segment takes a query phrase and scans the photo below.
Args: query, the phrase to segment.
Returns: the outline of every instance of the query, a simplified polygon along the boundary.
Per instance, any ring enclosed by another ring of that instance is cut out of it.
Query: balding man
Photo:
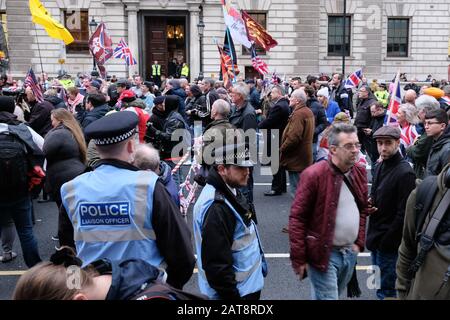
[[[134,158],[133,164],[137,167],[142,170],[152,171],[158,175],[158,180],[163,184],[170,195],[174,202],[179,208],[180,202],[178,194],[178,188],[175,182],[172,177],[171,170],[170,166],[165,162],[160,160],[159,151],[150,144],[142,144],[137,146],[136,151]]]
[[[203,143],[201,152],[198,156],[197,161],[203,165],[200,173],[194,177],[195,181],[201,185],[205,185],[207,174],[213,162],[211,157],[207,155],[212,155],[211,150],[212,147],[222,147],[225,145],[234,143],[234,135],[229,130],[233,130],[237,128],[229,122],[228,117],[230,113],[231,107],[229,103],[222,99],[218,99],[213,104],[211,110],[211,119],[213,120],[205,129],[202,140]],[[214,143],[214,145],[209,148],[207,147]],[[228,136],[226,135],[228,130]]]
[[[417,92],[412,89],[408,90],[407,90],[404,97],[406,103],[411,103],[409,104],[415,105],[415,101],[417,97]]]

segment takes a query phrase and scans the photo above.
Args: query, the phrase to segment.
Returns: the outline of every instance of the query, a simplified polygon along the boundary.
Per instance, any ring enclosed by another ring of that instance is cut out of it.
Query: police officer
[[[74,238],[78,256],[86,265],[98,259],[107,258],[113,260],[138,258],[165,269],[168,275],[168,283],[177,288],[182,288],[192,275],[195,260],[190,242],[190,232],[180,213],[162,184],[158,181],[158,176],[151,171],[140,171],[131,164],[135,152],[137,116],[131,112],[117,112],[99,119],[87,127],[85,133],[89,138],[94,140],[101,159],[96,165],[95,170],[81,175],[61,187],[61,194],[64,207],[71,221],[74,231]]]
[[[246,185],[249,175],[249,167],[253,166],[244,144],[235,144],[217,148],[214,155],[214,164],[209,172],[206,185],[202,191],[194,207],[194,217],[193,226],[197,256],[198,275],[200,292],[213,299],[241,299],[256,300],[260,298],[260,294],[264,284],[264,278],[267,273],[267,267],[257,229],[255,214],[251,211],[246,198],[240,193],[239,188]]]
[[[161,65],[155,60],[153,65],[151,67],[152,71],[151,75],[153,79],[153,82],[159,87],[161,87]]]
[[[189,76],[189,67],[185,61],[182,65],[181,70],[181,77],[183,77],[187,79],[190,79],[188,78]]]

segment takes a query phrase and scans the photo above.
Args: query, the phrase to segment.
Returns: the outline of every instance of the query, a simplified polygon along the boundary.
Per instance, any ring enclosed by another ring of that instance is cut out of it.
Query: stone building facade
[[[429,74],[438,79],[449,78],[450,0],[421,1],[417,0],[346,0],[346,7],[350,22],[350,51],[346,59],[346,73],[363,66],[367,78],[392,79],[397,70],[406,73],[409,78],[415,77],[422,81]],[[53,17],[64,20],[64,10],[80,10],[88,12],[89,21],[94,17],[97,22],[104,21],[115,45],[122,37],[127,41],[138,62],[137,66],[127,67],[122,60],[112,59],[106,63],[107,71],[120,77],[136,73],[149,75],[151,62],[159,53],[153,50],[164,50],[166,43],[158,49],[156,44],[161,35],[158,30],[170,20],[182,24],[185,38],[178,53],[191,69],[191,80],[200,73],[200,53],[203,54],[203,71],[206,76],[218,77],[219,57],[216,42],[223,43],[225,26],[220,0],[41,0]],[[261,13],[265,15],[267,30],[280,44],[260,57],[269,65],[270,72],[275,71],[282,78],[298,75],[303,78],[309,74],[329,73],[342,70],[341,57],[329,54],[330,30],[330,17],[343,16],[344,0],[233,0],[232,4],[251,13]],[[6,12],[11,73],[16,76],[23,76],[31,65],[40,73],[42,60],[43,69],[53,76],[62,68],[57,59],[64,58],[63,68],[71,75],[92,70],[92,58],[88,52],[67,53],[61,42],[48,37],[43,28],[32,24],[28,8],[28,0],[2,0],[0,4],[0,12]],[[407,19],[407,56],[393,57],[388,55],[388,37],[393,35],[387,31],[391,19]],[[241,45],[236,45],[239,66],[244,75],[245,66],[251,66],[250,56],[243,54]],[[201,47],[197,26],[200,18],[204,21],[205,27],[203,43]],[[161,58],[170,58],[159,52]],[[39,58],[38,47],[41,53]]]

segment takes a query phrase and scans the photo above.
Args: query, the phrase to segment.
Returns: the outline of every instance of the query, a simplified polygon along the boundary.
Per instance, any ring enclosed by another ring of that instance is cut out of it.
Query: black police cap
[[[136,131],[136,127],[138,124],[138,116],[133,112],[127,111],[113,113],[93,122],[86,127],[85,132],[88,139],[93,139],[96,145],[109,145],[121,142],[131,137]]]

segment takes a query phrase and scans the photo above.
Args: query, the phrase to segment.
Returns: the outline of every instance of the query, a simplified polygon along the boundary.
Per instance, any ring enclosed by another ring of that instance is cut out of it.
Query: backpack
[[[416,215],[415,213],[416,236],[416,240],[420,240],[421,231],[426,218],[428,213],[432,206],[434,198],[438,190],[437,177],[435,176],[429,176],[424,179],[419,185],[416,192],[416,202],[415,207]]]
[[[25,144],[17,137],[7,132],[2,132],[0,135],[0,200],[8,201],[20,199],[28,194],[28,178],[27,180],[28,167],[27,150]]]
[[[181,290],[175,288],[167,284],[157,283],[153,283],[138,293],[138,294],[131,298],[131,300],[207,300],[207,297],[199,294],[195,294],[191,293]]]

